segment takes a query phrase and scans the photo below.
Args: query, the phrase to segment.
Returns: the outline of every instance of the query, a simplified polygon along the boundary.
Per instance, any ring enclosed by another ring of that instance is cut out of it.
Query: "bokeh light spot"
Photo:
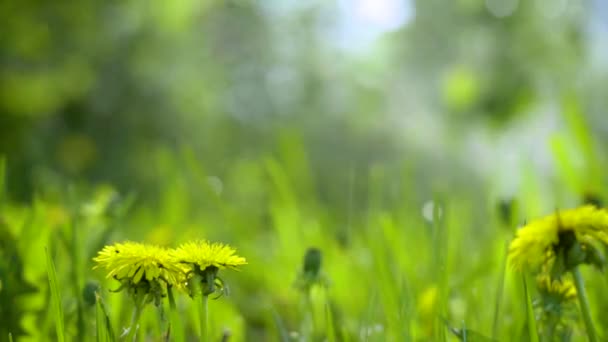
[[[487,10],[493,15],[499,18],[507,17],[513,14],[516,10],[518,6],[519,2],[518,0],[486,0],[485,3]]]

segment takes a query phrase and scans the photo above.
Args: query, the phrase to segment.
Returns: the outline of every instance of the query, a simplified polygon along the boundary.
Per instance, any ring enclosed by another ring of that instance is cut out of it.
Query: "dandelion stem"
[[[168,286],[167,288],[168,298],[170,306],[170,308],[172,311],[176,310],[176,305],[175,298],[173,292],[172,286]]]
[[[179,341],[183,341],[184,339],[183,327],[180,323],[180,318],[175,299],[174,291],[172,286],[168,286],[167,289],[170,311],[170,321],[168,330],[167,335],[167,341],[172,340]]]
[[[176,305],[175,300],[172,289],[172,285],[167,287],[168,300],[169,302],[170,318],[167,330],[165,337],[165,341],[167,341],[167,342],[171,340],[171,335],[172,329],[176,328],[174,326],[177,322],[176,317],[177,313],[176,312]]]
[[[207,340],[208,333],[207,329],[208,323],[208,296],[201,293],[200,300],[199,314],[201,335],[200,336],[200,341],[202,342],[206,342]]]
[[[200,342],[207,342],[208,338],[208,294],[211,292],[207,291],[210,283],[203,283],[203,277],[208,276],[206,273],[204,274],[196,274],[193,279],[195,298],[198,297],[199,301],[198,309],[199,313],[200,337]]]
[[[306,293],[305,298],[307,311],[309,312],[310,322],[310,339],[313,340],[315,335],[317,331],[317,324],[315,315],[313,302],[311,297],[310,288]]]
[[[549,341],[553,341],[556,329],[559,322],[559,315],[556,314],[552,312],[547,312],[546,334],[548,342]]]
[[[137,297],[142,297],[141,300],[136,300],[131,323],[126,340],[126,341],[130,342],[135,341],[138,323],[139,322],[145,301],[145,296],[139,296]]]
[[[586,328],[588,336],[589,342],[597,342],[597,337],[593,325],[588,299],[586,295],[584,284],[584,280],[581,274],[578,265],[572,271],[579,301],[580,305],[580,308]]]

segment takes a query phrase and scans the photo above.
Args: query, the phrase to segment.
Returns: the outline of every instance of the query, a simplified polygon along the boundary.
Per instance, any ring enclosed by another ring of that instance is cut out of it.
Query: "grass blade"
[[[334,342],[336,341],[335,326],[333,314],[330,306],[328,302],[325,306],[326,316],[326,337],[328,342]]]
[[[63,315],[62,303],[58,285],[56,271],[55,266],[48,248],[45,247],[46,256],[47,262],[47,270],[52,303],[54,309],[56,328],[57,340],[60,342],[64,342],[65,340],[64,313]]]
[[[12,332],[11,334],[9,331],[8,338],[9,342],[13,342]]]
[[[107,327],[105,321],[105,317],[102,306],[101,301],[98,295],[96,293],[96,342],[107,342],[108,338]]]
[[[111,322],[104,305],[102,300],[100,296],[96,293],[96,318],[97,340],[95,341],[102,342],[114,342],[116,339],[112,327]]]
[[[5,199],[6,187],[5,189],[6,183],[6,161],[4,157],[0,155],[0,204],[1,206]]]
[[[285,325],[278,312],[273,308],[272,311],[272,316],[279,334],[279,341],[283,342],[290,341],[289,334]]]
[[[499,340],[488,337],[476,331],[466,328],[465,322],[462,323],[462,328],[459,329],[451,326],[449,322],[443,317],[440,318],[443,322],[448,331],[452,333],[459,340],[465,342],[467,341],[472,342],[495,342]]]
[[[502,298],[504,290],[505,275],[507,266],[508,248],[508,240],[505,244],[502,263],[501,264],[501,269],[499,278],[496,289],[496,293],[494,309],[494,314],[492,332],[492,338],[497,339],[499,332],[499,326],[500,316],[502,305]]]
[[[538,332],[532,303],[530,294],[528,289],[526,277],[525,275],[522,275],[523,284],[525,296],[526,304],[527,319],[527,323],[529,335],[529,341],[534,342],[539,342]]]
[[[176,341],[185,341],[184,334],[184,328],[182,324],[182,320],[180,318],[180,314],[177,308],[174,296],[173,290],[170,286],[167,291],[168,293],[168,297],[170,305],[170,321],[169,328],[167,334],[167,338]]]

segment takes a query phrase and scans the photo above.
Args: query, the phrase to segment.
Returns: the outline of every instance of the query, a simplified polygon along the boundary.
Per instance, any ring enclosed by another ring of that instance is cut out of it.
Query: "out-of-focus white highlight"
[[[415,11],[411,0],[356,0],[352,1],[341,0],[339,4],[341,18],[338,30],[342,46],[346,48],[358,48],[365,47],[374,41],[380,36],[385,33],[394,31],[404,26],[413,18]]]
[[[485,3],[487,10],[493,15],[499,18],[507,17],[511,15],[515,12],[518,7],[519,1],[517,0],[486,0]]]

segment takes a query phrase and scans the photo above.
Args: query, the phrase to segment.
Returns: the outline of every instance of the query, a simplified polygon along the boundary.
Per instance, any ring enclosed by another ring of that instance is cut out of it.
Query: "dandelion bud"
[[[85,285],[82,291],[82,295],[85,303],[90,306],[91,306],[95,305],[96,301],[96,292],[99,292],[100,287],[98,282],[89,280]]]
[[[513,199],[509,198],[510,199],[502,199],[498,202],[497,207],[498,215],[502,223],[508,226],[511,226],[513,221],[514,216],[516,207],[516,203]]]
[[[303,267],[303,272],[307,275],[311,277],[317,277],[320,271],[322,262],[322,256],[321,251],[317,248],[312,247],[307,250],[304,258]]]
[[[588,205],[592,205],[598,208],[604,207],[603,206],[603,202],[601,196],[595,193],[591,192],[585,192],[583,196],[582,203]]]

